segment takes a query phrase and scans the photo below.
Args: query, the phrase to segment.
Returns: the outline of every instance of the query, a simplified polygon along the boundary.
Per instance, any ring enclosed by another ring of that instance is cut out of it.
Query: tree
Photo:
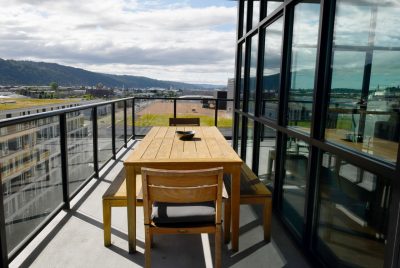
[[[58,90],[59,87],[57,83],[55,82],[51,82],[49,85],[53,91],[54,91],[57,98],[59,97]]]

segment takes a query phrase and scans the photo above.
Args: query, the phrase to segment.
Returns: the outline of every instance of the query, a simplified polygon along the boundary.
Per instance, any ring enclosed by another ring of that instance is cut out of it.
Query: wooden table
[[[231,201],[232,216],[231,220],[232,226],[232,250],[238,251],[239,223],[240,191],[240,172],[242,161],[220,132],[216,127],[191,127],[153,127],[124,163],[126,172],[127,192],[128,232],[129,252],[132,253],[136,251],[136,182],[135,184],[136,173],[140,173],[142,167],[147,167],[165,169],[199,169],[215,167],[224,167],[224,173],[230,173],[232,178]],[[196,133],[193,139],[189,141],[183,141],[179,139],[175,133],[176,130],[194,130]]]

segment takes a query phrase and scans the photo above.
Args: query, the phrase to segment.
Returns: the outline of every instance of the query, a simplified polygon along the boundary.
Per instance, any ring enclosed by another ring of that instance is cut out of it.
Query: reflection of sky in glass
[[[267,1],[267,16],[272,13],[275,9],[279,7],[283,1],[277,1],[279,2],[271,1]]]
[[[362,86],[363,76],[364,72],[365,54],[364,52],[350,51],[335,51],[333,60],[332,81],[332,89],[339,88],[346,88],[357,89],[361,90]]]
[[[243,35],[245,35],[247,31],[246,30],[247,13],[247,1],[244,1],[244,6],[243,21]]]
[[[370,85],[370,89],[377,89],[378,85],[381,88],[392,87],[396,87],[400,85],[400,51],[374,51],[372,67]]]
[[[253,13],[252,24],[252,28],[254,28],[258,23],[260,19],[260,1],[253,1]]]
[[[276,74],[280,72],[281,52],[283,31],[283,19],[282,17],[270,25],[266,28],[265,39],[264,73],[264,77],[265,76]]]
[[[252,37],[251,42],[251,50],[250,69],[249,90],[249,113],[254,113],[254,106],[253,104],[255,99],[256,89],[256,80],[257,60],[257,55],[258,39],[258,35],[256,35]]]
[[[400,1],[393,1],[392,4],[386,7],[380,6],[378,7],[377,16],[377,22],[375,34],[375,46],[381,46],[394,47],[392,46],[400,47]]]
[[[337,45],[360,45],[364,46],[368,44],[369,29],[371,16],[371,8],[366,5],[362,5],[358,6],[354,5],[355,1],[348,5],[345,1],[338,0],[337,4],[335,22],[334,43]]]
[[[295,10],[293,36],[293,46],[297,47],[298,46],[302,47],[305,45],[309,46],[316,47],[317,43],[319,23],[319,14],[320,8],[319,4],[301,3],[295,6]]]

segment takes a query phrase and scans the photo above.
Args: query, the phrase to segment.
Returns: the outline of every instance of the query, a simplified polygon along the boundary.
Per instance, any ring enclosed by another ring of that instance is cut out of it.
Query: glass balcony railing
[[[217,126],[227,139],[232,137],[232,119],[233,99],[202,99],[196,98],[188,99],[166,98],[128,98],[74,107],[21,117],[0,120],[0,174],[2,190],[0,197],[0,241],[3,246],[2,263],[10,263],[24,247],[63,209],[69,209],[69,202],[92,178],[99,177],[99,171],[110,160],[115,158],[117,152],[131,140],[145,135],[152,126],[167,126],[169,117],[200,117],[202,126]]]

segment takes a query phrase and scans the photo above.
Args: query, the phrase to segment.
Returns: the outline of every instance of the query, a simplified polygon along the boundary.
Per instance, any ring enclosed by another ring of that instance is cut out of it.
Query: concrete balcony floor
[[[100,174],[102,179],[92,179],[71,203],[71,210],[61,212],[24,250],[10,265],[10,267],[131,267],[144,267],[144,243],[143,212],[142,207],[137,207],[137,254],[128,254],[126,208],[112,208],[112,246],[107,248],[103,244],[102,207],[102,195],[113,180],[123,168],[123,161],[139,142],[135,141],[130,143],[127,150],[120,150],[116,161],[110,161]],[[222,267],[311,267],[311,264],[303,256],[275,217],[272,220],[272,238],[270,243],[264,242],[262,237],[263,233],[260,208],[241,205],[240,234],[239,252],[234,253],[230,249],[230,245],[223,245],[222,252]],[[152,261],[152,267],[213,267],[214,245],[214,235],[201,235],[160,235],[154,237],[154,246],[151,253]]]

